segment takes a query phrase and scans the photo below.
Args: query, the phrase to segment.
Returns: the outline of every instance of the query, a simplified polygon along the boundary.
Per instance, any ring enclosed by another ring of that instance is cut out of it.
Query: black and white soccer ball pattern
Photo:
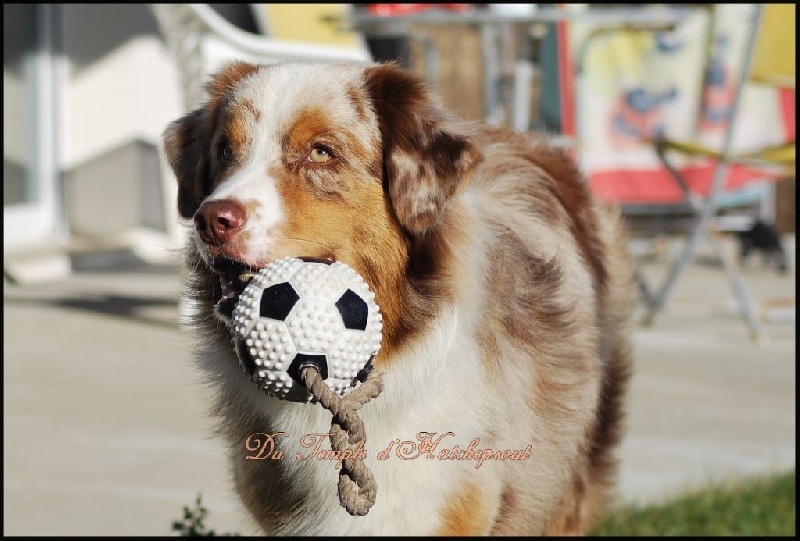
[[[313,398],[300,381],[300,370],[313,365],[320,373],[328,388],[342,397],[372,368],[371,363],[380,348],[382,333],[382,317],[374,295],[362,277],[343,262],[289,257],[272,262],[259,271],[243,291],[233,312],[232,329],[234,348],[244,370],[255,384],[269,395],[289,401],[308,402]]]

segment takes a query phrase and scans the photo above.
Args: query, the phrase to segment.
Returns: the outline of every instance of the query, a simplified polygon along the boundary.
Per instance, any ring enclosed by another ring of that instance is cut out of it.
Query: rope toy
[[[332,413],[331,446],[343,456],[338,485],[340,504],[353,516],[365,516],[374,503],[377,491],[374,477],[361,459],[347,458],[344,451],[355,457],[358,446],[366,443],[365,426],[356,411],[383,391],[381,376],[373,371],[372,362],[379,350],[382,334],[382,319],[375,297],[362,277],[346,264],[337,261],[289,257],[268,264],[251,279],[240,295],[232,316],[231,332],[234,349],[245,372],[260,389],[269,395],[288,401],[319,404]]]
[[[361,385],[344,398],[339,397],[326,386],[317,370],[310,367],[303,370],[300,377],[307,390],[333,415],[330,438],[332,449],[341,452],[350,449],[353,456],[360,443],[366,444],[366,436],[364,424],[355,412],[371,399],[376,397],[384,390],[380,374],[371,370]],[[377,490],[374,476],[361,459],[344,458],[339,474],[338,491],[340,503],[351,516],[365,516],[375,502]]]

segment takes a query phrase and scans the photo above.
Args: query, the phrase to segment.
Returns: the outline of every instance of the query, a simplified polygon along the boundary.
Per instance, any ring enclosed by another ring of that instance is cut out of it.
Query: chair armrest
[[[217,14],[208,4],[188,4],[210,33],[248,56],[292,60],[339,61],[343,60],[370,61],[369,57],[362,51],[351,48],[319,44],[290,42],[257,36],[241,30],[236,27]]]
[[[690,189],[675,167],[668,159],[666,155],[667,150],[674,149],[675,142],[668,140],[664,137],[663,133],[660,132],[655,134],[653,141],[654,146],[658,159],[669,173],[671,177],[681,189],[687,202],[696,210],[700,209],[702,205],[700,200]]]
[[[201,103],[204,95],[202,82],[225,59],[236,58],[257,63],[271,63],[290,60],[299,61],[371,61],[367,52],[361,50],[313,43],[295,42],[267,38],[242,31],[217,14],[208,4],[149,4],[150,8],[175,59],[180,77],[185,111],[191,110]]]

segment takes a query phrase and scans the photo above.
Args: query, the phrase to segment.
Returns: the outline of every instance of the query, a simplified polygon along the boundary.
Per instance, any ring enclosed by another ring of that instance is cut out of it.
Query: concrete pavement
[[[170,267],[98,272],[80,271],[64,280],[37,286],[4,286],[4,534],[9,535],[169,535],[171,522],[180,518],[183,505],[190,505],[199,491],[210,512],[206,524],[218,532],[253,533],[233,495],[219,443],[209,436],[206,414],[207,395],[192,367],[188,339],[177,327],[178,270]],[[770,341],[762,347],[750,342],[744,323],[728,307],[732,296],[721,270],[693,264],[678,286],[668,310],[652,328],[634,330],[636,364],[629,404],[629,432],[621,450],[622,463],[620,501],[653,502],[709,481],[795,467],[795,320],[765,322]],[[744,271],[745,282],[757,299],[795,302],[795,275],[783,276],[756,266]],[[650,274],[662,271],[656,264],[647,269]]]

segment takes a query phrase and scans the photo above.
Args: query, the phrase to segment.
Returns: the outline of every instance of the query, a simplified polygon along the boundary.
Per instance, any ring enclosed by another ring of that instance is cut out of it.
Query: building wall
[[[166,233],[174,245],[181,240],[174,203],[176,192],[174,177],[160,158],[160,137],[166,125],[183,113],[178,72],[153,15],[146,4],[65,4],[62,8],[63,57],[65,61],[60,106],[60,162],[66,218],[72,237],[82,239],[114,236],[142,227]],[[256,31],[248,4],[211,5],[226,19],[247,31]]]
[[[7,4],[3,8],[4,18],[14,19],[13,23],[4,20],[3,43],[3,113],[4,117],[3,150],[3,197],[4,205],[22,203],[30,200],[30,188],[25,181],[30,158],[33,128],[28,121],[32,104],[30,89],[28,83],[30,66],[25,57],[36,48],[37,32],[29,30],[36,24],[33,12],[27,7]]]
[[[30,134],[26,132],[30,127],[24,120],[25,111],[20,107],[14,105],[25,103],[24,94],[26,89],[19,75],[12,70],[3,70],[3,97],[4,103],[3,114],[8,116],[4,122],[3,147],[3,204],[20,203],[27,199],[26,194],[25,173],[26,161],[29,150],[29,144]]]
[[[64,187],[63,192],[68,226],[73,237],[113,236],[138,227],[148,227],[167,233],[176,228],[171,205],[165,206],[170,186],[161,179],[169,173],[152,165],[155,156],[157,160],[160,135],[167,123],[181,114],[181,98],[177,71],[149,10],[145,5],[68,4],[63,7],[63,51],[66,62],[61,107],[60,163]]]

